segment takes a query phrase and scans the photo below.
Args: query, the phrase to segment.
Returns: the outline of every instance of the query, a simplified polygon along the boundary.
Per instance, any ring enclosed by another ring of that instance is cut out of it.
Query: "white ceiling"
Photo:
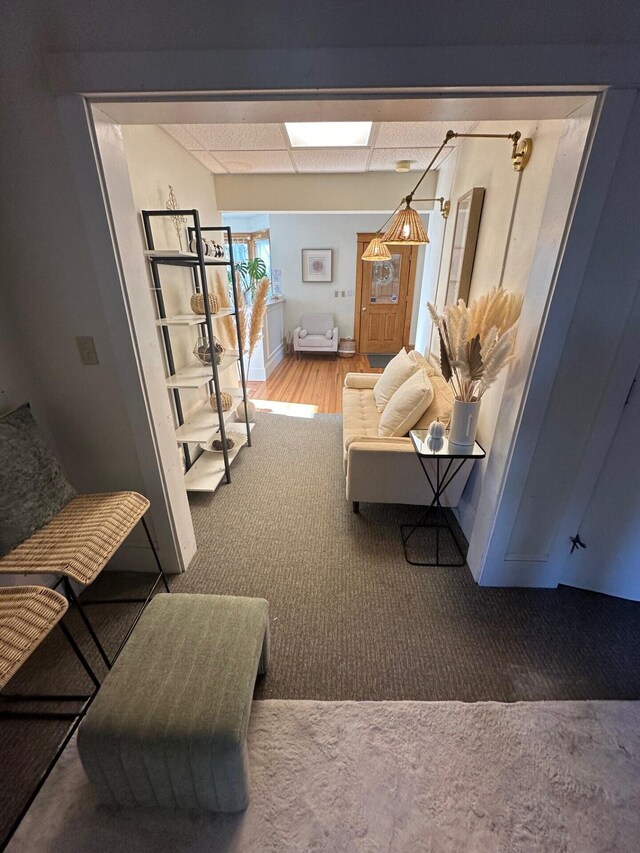
[[[291,148],[284,124],[277,123],[165,124],[161,125],[180,145],[190,152],[215,174],[232,173],[361,173],[371,171],[393,171],[398,160],[411,160],[411,170],[422,171],[433,157],[449,129],[462,133],[468,132],[475,126],[475,121],[441,122],[381,122],[373,124],[368,146],[348,148]],[[458,142],[455,138],[444,153],[440,163]]]

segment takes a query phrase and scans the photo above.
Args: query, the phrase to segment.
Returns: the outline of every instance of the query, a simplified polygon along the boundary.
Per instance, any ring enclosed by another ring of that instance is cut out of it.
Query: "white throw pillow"
[[[379,412],[383,412],[391,397],[400,386],[418,370],[418,366],[414,361],[410,359],[404,347],[388,364],[373,389],[373,393],[376,406]]]
[[[304,338],[307,336],[308,332],[309,331],[305,328],[302,328],[298,333],[298,337],[300,338]]]
[[[398,388],[392,396],[385,408],[381,416],[378,427],[378,435],[387,437],[405,436],[415,425],[433,401],[434,391],[426,369],[420,369]]]
[[[330,329],[326,331],[325,335],[326,339],[331,340],[333,337],[333,331],[334,330]]]

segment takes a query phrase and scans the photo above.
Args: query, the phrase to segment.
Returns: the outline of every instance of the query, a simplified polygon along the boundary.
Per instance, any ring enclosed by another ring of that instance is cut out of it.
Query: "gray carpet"
[[[456,700],[640,699],[640,605],[568,588],[553,590],[483,589],[476,586],[467,569],[415,568],[404,562],[398,525],[418,519],[419,508],[362,504],[360,516],[352,514],[344,496],[340,416],[319,416],[311,420],[261,414],[254,432],[254,447],[242,449],[233,467],[233,482],[213,495],[191,498],[199,551],[189,571],[171,582],[176,591],[264,596],[271,604],[272,663],[269,675],[257,686],[257,698],[348,700]],[[1,722],[0,748],[0,839],[53,750],[61,727],[51,723]],[[43,644],[11,686],[12,690],[76,690],[88,686],[82,672],[57,631]],[[94,619],[112,651],[125,633],[130,606],[94,608]],[[133,592],[142,581],[106,573],[89,593]],[[78,637],[84,636],[71,613],[71,625]]]
[[[640,830],[640,702],[431,703],[421,702],[329,702],[269,700],[255,702],[249,723],[248,742],[252,790],[247,812],[231,815],[168,813],[100,808],[82,770],[75,745],[69,747],[9,848],[9,853],[201,853],[509,853],[631,853],[638,850]]]

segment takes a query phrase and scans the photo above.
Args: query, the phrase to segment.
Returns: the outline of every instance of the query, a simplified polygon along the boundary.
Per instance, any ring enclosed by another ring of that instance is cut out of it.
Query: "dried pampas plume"
[[[253,306],[249,323],[248,348],[249,362],[258,342],[262,336],[262,332],[270,283],[269,279],[264,277],[257,286]]]
[[[235,320],[233,316],[228,314],[222,317],[220,322],[221,334],[227,347],[237,348],[238,344]],[[228,310],[231,306],[228,289],[218,269],[215,269],[214,292],[218,299],[221,311]]]
[[[433,304],[428,304],[430,315],[439,332],[441,344],[441,365],[444,378],[450,382],[458,399],[466,402],[479,399],[496,379],[501,371],[511,360],[517,325],[522,306],[523,297],[496,287],[467,306],[461,299],[457,305],[446,305],[441,315]]]

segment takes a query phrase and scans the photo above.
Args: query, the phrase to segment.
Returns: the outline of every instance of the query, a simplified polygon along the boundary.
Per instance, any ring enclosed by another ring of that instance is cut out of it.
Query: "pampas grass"
[[[225,346],[232,348],[237,348],[238,346],[235,318],[231,315],[227,315],[220,318],[221,335],[224,339]],[[231,306],[227,284],[223,279],[218,269],[216,269],[214,275],[214,292],[218,299],[221,311],[228,310]]]
[[[268,278],[264,277],[256,287],[255,296],[250,318],[249,320],[248,339],[248,372],[252,355],[258,342],[262,337],[262,333],[270,282]]]
[[[513,358],[512,353],[523,297],[496,287],[467,306],[462,299],[455,305],[446,305],[440,315],[433,304],[428,304],[430,314],[439,331],[441,346],[441,365],[443,376],[452,385],[457,399],[467,402],[478,400],[496,380],[500,372]]]

